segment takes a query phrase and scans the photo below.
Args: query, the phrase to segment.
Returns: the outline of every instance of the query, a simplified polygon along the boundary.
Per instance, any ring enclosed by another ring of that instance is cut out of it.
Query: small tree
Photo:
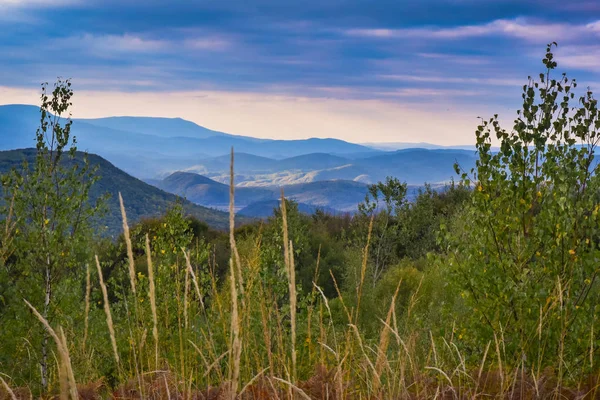
[[[375,283],[387,269],[396,259],[397,254],[396,249],[400,227],[396,218],[395,218],[406,204],[406,197],[407,187],[406,183],[401,183],[397,178],[387,177],[385,182],[379,182],[368,187],[368,191],[365,197],[365,201],[358,205],[359,212],[363,217],[372,217],[374,222],[369,255],[373,263],[373,282]]]
[[[24,307],[20,299],[27,298],[41,311],[45,319],[52,323],[55,315],[53,306],[56,295],[54,287],[76,267],[83,265],[83,261],[89,250],[91,230],[91,220],[97,213],[99,205],[90,205],[89,200],[90,189],[96,180],[95,169],[89,164],[86,156],[80,157],[76,154],[76,139],[71,133],[72,122],[69,111],[73,94],[70,81],[59,79],[50,93],[46,83],[42,85],[40,116],[40,125],[36,134],[36,151],[31,155],[34,159],[31,166],[26,159],[21,170],[14,169],[2,178],[2,183],[6,202],[11,208],[2,213],[14,222],[14,235],[11,242],[12,248],[8,253],[14,254],[14,262],[6,264],[7,273],[15,278],[19,305]],[[44,331],[40,346],[41,385],[45,391],[48,384],[48,334]]]
[[[476,347],[485,347],[487,341],[504,340],[505,360],[528,371],[557,363],[559,375],[564,371],[565,360],[572,362],[571,367],[583,368],[591,363],[590,352],[594,345],[593,335],[597,328],[598,280],[600,253],[597,242],[600,235],[599,195],[600,186],[595,153],[600,138],[597,102],[589,89],[575,108],[571,106],[577,84],[564,74],[558,80],[551,77],[556,65],[550,44],[543,61],[546,71],[523,86],[523,103],[511,133],[501,128],[496,115],[480,125],[476,133],[479,158],[471,176],[463,174],[463,183],[475,185],[471,206],[462,217],[463,230],[454,239],[451,246],[458,284],[464,289],[462,295],[474,314],[470,331]],[[500,142],[499,152],[492,149],[492,135]]]

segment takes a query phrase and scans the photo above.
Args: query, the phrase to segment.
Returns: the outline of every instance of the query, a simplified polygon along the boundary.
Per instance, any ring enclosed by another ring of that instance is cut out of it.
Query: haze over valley
[[[181,196],[198,205],[223,210],[228,208],[230,155],[232,147],[235,153],[235,182],[237,189],[236,210],[241,214],[247,213],[256,216],[270,215],[274,200],[280,197],[281,187],[289,197],[302,205],[302,211],[311,212],[320,209],[333,213],[353,213],[366,194],[368,185],[385,180],[389,175],[409,184],[409,199],[425,182],[439,188],[456,177],[453,166],[458,162],[466,171],[474,166],[475,154],[474,150],[419,144],[412,148],[405,144],[398,150],[392,150],[394,144],[387,144],[386,150],[374,145],[360,145],[337,139],[273,140],[234,135],[205,128],[192,122],[177,118],[135,117],[110,117],[97,119],[74,119],[72,128],[80,149],[100,156],[128,174],[167,192]],[[32,134],[37,128],[38,107],[26,105],[0,105],[0,151],[32,147]]]

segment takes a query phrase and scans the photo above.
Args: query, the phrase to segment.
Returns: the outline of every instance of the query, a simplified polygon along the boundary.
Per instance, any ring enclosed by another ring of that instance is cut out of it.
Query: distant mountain
[[[192,122],[179,118],[132,117],[107,117],[109,118],[87,119],[79,119],[78,121],[101,127],[122,131],[149,134],[161,137],[181,137],[200,138],[202,139],[214,136],[232,136],[221,132],[214,131],[198,125]]]
[[[337,167],[349,164],[352,162],[347,158],[325,153],[310,153],[281,160],[280,159],[276,165],[279,170],[299,170],[306,171],[319,170]]]
[[[157,181],[157,186],[166,191],[182,196],[195,203],[212,207],[225,208],[229,205],[229,185],[217,182],[206,177],[198,174],[186,172],[176,172],[161,181]],[[243,207],[257,201],[277,198],[276,194],[272,190],[260,188],[247,188],[241,187],[235,189],[235,201],[236,207]]]
[[[254,203],[240,210],[238,213],[245,216],[256,218],[267,218],[274,215],[274,210],[279,209],[281,202],[280,200],[266,200]],[[305,214],[313,214],[318,210],[320,210],[330,214],[335,214],[340,213],[336,210],[325,207],[325,208],[298,202],[298,211]]]
[[[405,149],[390,153],[386,153],[354,161],[356,165],[364,168],[371,177],[372,182],[384,180],[386,176],[393,176],[409,184],[417,184],[446,182],[457,176],[454,170],[454,164],[458,163],[463,169],[468,170],[474,166],[477,158],[474,151],[468,150],[416,149]]]
[[[0,106],[0,150],[10,150],[35,146],[35,133],[39,124],[39,109],[31,106],[13,105],[8,105],[4,106]]]
[[[134,223],[144,217],[158,216],[164,213],[168,207],[178,200],[174,194],[168,193],[134,178],[116,167],[101,157],[89,153],[88,158],[91,164],[98,166],[100,179],[92,188],[89,198],[93,201],[108,192],[111,196],[108,202],[108,214],[101,219],[101,224],[108,226],[108,234],[118,234],[121,230],[121,217],[118,200],[118,192],[122,194],[130,223]],[[180,199],[187,213],[196,217],[214,228],[227,230],[229,217],[227,213],[196,205],[186,200]],[[36,149],[25,149],[24,150],[0,151],[0,174],[6,173],[13,167],[20,168],[24,159],[31,164],[35,159]],[[75,162],[82,163],[82,153],[78,153]],[[238,218],[241,224],[250,220],[246,218]]]
[[[254,174],[261,173],[268,174],[287,171],[302,172],[307,172],[352,164],[350,159],[326,153],[311,153],[277,160],[272,158],[258,156],[246,153],[235,153],[235,158],[234,165],[236,173],[247,174]],[[230,154],[200,160],[193,166],[185,169],[185,171],[201,174],[224,174],[229,176],[230,162]]]
[[[234,157],[235,171],[267,172],[273,171],[278,169],[278,161],[274,159],[241,152],[235,152]],[[229,153],[221,156],[207,158],[202,160],[198,160],[194,165],[185,169],[185,171],[203,174],[210,172],[224,172],[229,174],[231,157]]]
[[[238,187],[275,187],[323,181],[340,180],[368,184],[384,180],[388,176],[393,176],[412,185],[446,182],[456,177],[453,166],[456,161],[467,171],[475,165],[476,155],[473,150],[442,148],[413,148],[394,151],[383,151],[334,139],[268,140],[237,136],[211,130],[178,118],[112,117],[108,118],[74,120],[73,133],[77,136],[79,149],[98,154],[126,172],[141,179],[163,179],[177,170],[200,174],[220,183],[228,184],[231,147],[235,150],[235,177]],[[12,105],[0,107],[0,150],[31,147],[39,118],[39,109],[33,106]],[[225,189],[204,191],[199,188],[183,192],[180,187],[168,188],[169,191],[187,196],[198,204],[228,202],[224,197]],[[238,205],[247,205],[245,197],[257,201],[270,199],[261,196],[265,192],[241,192]],[[422,144],[429,147],[437,146]]]
[[[447,146],[439,145],[423,142],[413,143],[415,142],[372,142],[370,143],[360,143],[363,145],[371,148],[380,150],[385,151],[392,151],[415,148],[432,149],[450,149],[475,150],[475,145],[459,145]]]
[[[232,148],[257,156],[279,159],[313,153],[325,153],[348,154],[360,152],[373,151],[370,148],[336,139],[270,140],[230,135],[205,128],[181,119],[133,117],[115,117],[109,118],[74,120],[72,131],[77,136],[80,149],[103,156],[119,167],[140,178],[152,178],[170,171],[181,169],[181,160],[185,158],[188,167],[195,165],[194,160],[200,160],[208,155],[214,157],[228,153]],[[0,107],[0,150],[8,150],[33,146],[34,135],[39,122],[39,107],[24,105],[8,105]],[[139,168],[130,160],[140,158],[146,160]],[[161,162],[151,162],[158,158]]]
[[[310,154],[271,162],[271,170],[266,170],[265,163],[259,168],[255,168],[251,165],[236,166],[236,181],[240,186],[251,187],[283,186],[321,181],[338,180],[352,181],[369,184],[384,180],[389,176],[393,176],[411,185],[421,185],[425,183],[442,183],[458,178],[453,168],[456,161],[463,169],[468,170],[475,165],[476,153],[470,150],[428,149],[406,149],[393,152],[379,153],[365,157],[352,159],[326,154]],[[202,167],[193,171],[202,173],[214,180],[220,182],[228,181],[230,173],[211,163],[205,163]]]
[[[367,192],[367,185],[358,182],[339,180],[335,181],[327,181],[313,182],[283,186],[285,196],[298,202],[308,205],[338,211],[355,211],[357,204],[363,200]],[[217,182],[204,176],[187,172],[176,172],[163,180],[156,183],[159,188],[185,197],[192,202],[206,206],[220,208],[227,207],[229,200],[229,187],[225,184]],[[259,187],[239,187],[235,187],[235,203],[237,207],[245,207],[260,202],[278,200],[281,195],[281,187],[277,186]]]
[[[305,203],[315,206],[331,208],[340,211],[356,212],[357,204],[364,200],[368,189],[367,185],[358,182],[343,180],[336,180],[334,181],[320,181],[291,185],[284,187],[284,192],[286,196],[300,203]]]

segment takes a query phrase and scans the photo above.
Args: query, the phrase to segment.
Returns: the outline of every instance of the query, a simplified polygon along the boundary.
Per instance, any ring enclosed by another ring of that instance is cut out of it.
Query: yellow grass
[[[95,260],[99,277],[100,285],[102,291],[104,303],[104,309],[106,317],[107,324],[109,331],[114,358],[117,365],[120,363],[119,352],[118,352],[116,339],[113,321],[109,302],[107,289],[104,281],[100,264],[99,260],[96,254]]]

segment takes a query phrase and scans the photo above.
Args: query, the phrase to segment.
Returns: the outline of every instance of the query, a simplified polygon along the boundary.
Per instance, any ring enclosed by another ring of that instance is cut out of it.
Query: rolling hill
[[[229,201],[229,193],[230,187],[226,184],[220,183],[201,175],[187,172],[176,172],[161,181],[157,181],[157,186],[164,190],[186,198],[194,203],[219,208],[224,208],[228,207]],[[236,207],[244,207],[252,203],[263,200],[277,199],[276,193],[271,190],[260,188],[250,188],[238,187],[235,191],[235,203]]]
[[[456,177],[453,164],[457,162],[467,171],[475,165],[476,156],[474,151],[453,149],[405,149],[374,155],[370,154],[366,157],[353,159],[327,154],[316,153],[268,162],[261,158],[259,166],[255,166],[248,157],[244,157],[244,162],[240,166],[236,161],[236,183],[246,187],[254,186],[258,187],[281,186],[322,181],[341,180],[354,181],[369,184],[384,180],[389,176],[393,176],[411,185],[434,184],[447,182]],[[228,165],[215,163],[213,158],[202,162],[187,171],[203,174],[216,181],[224,183],[229,179]]]
[[[108,202],[108,213],[100,220],[101,224],[108,227],[108,233],[113,235],[119,233],[121,229],[121,218],[118,200],[118,192],[122,194],[126,207],[129,223],[137,222],[143,217],[159,216],[171,205],[178,200],[177,196],[159,189],[129,175],[116,167],[101,157],[89,153],[88,158],[91,164],[99,167],[98,173],[101,178],[92,188],[89,198],[93,201],[108,192],[111,196]],[[182,203],[186,212],[205,222],[210,226],[217,229],[228,229],[228,217],[227,213],[203,207],[186,200],[179,199]],[[0,174],[4,174],[13,167],[20,168],[24,159],[31,163],[35,160],[36,149],[24,149],[0,152]],[[83,153],[78,153],[74,162],[81,164]],[[241,223],[249,221],[249,219],[241,217],[237,219]]]
[[[334,181],[323,181],[283,186],[253,187],[236,186],[235,195],[235,206],[241,208],[262,202],[277,201],[281,195],[281,188],[283,187],[285,196],[299,203],[314,207],[320,207],[333,212],[348,211],[352,212],[356,210],[357,204],[363,200],[367,192],[367,185],[358,182],[339,180]],[[183,196],[194,203],[210,207],[223,208],[227,206],[229,201],[229,188],[226,184],[215,181],[204,176],[187,172],[177,172],[155,184],[163,190]]]
[[[280,198],[282,188],[286,197],[297,202],[302,212],[313,213],[318,209],[334,214],[347,212],[352,213],[357,212],[357,205],[364,200],[369,186],[361,182],[342,180],[319,181],[297,184],[278,186],[250,187],[237,186],[235,190],[235,198],[236,212],[240,215],[256,217],[265,217],[271,215]],[[205,176],[187,172],[177,172],[162,180],[152,181],[154,185],[166,191],[182,196],[195,203],[208,207],[223,209],[227,209],[229,200],[229,186],[223,183],[217,182]],[[408,185],[407,196],[408,200],[412,200],[424,185]],[[442,185],[433,185],[433,187],[442,187]]]

